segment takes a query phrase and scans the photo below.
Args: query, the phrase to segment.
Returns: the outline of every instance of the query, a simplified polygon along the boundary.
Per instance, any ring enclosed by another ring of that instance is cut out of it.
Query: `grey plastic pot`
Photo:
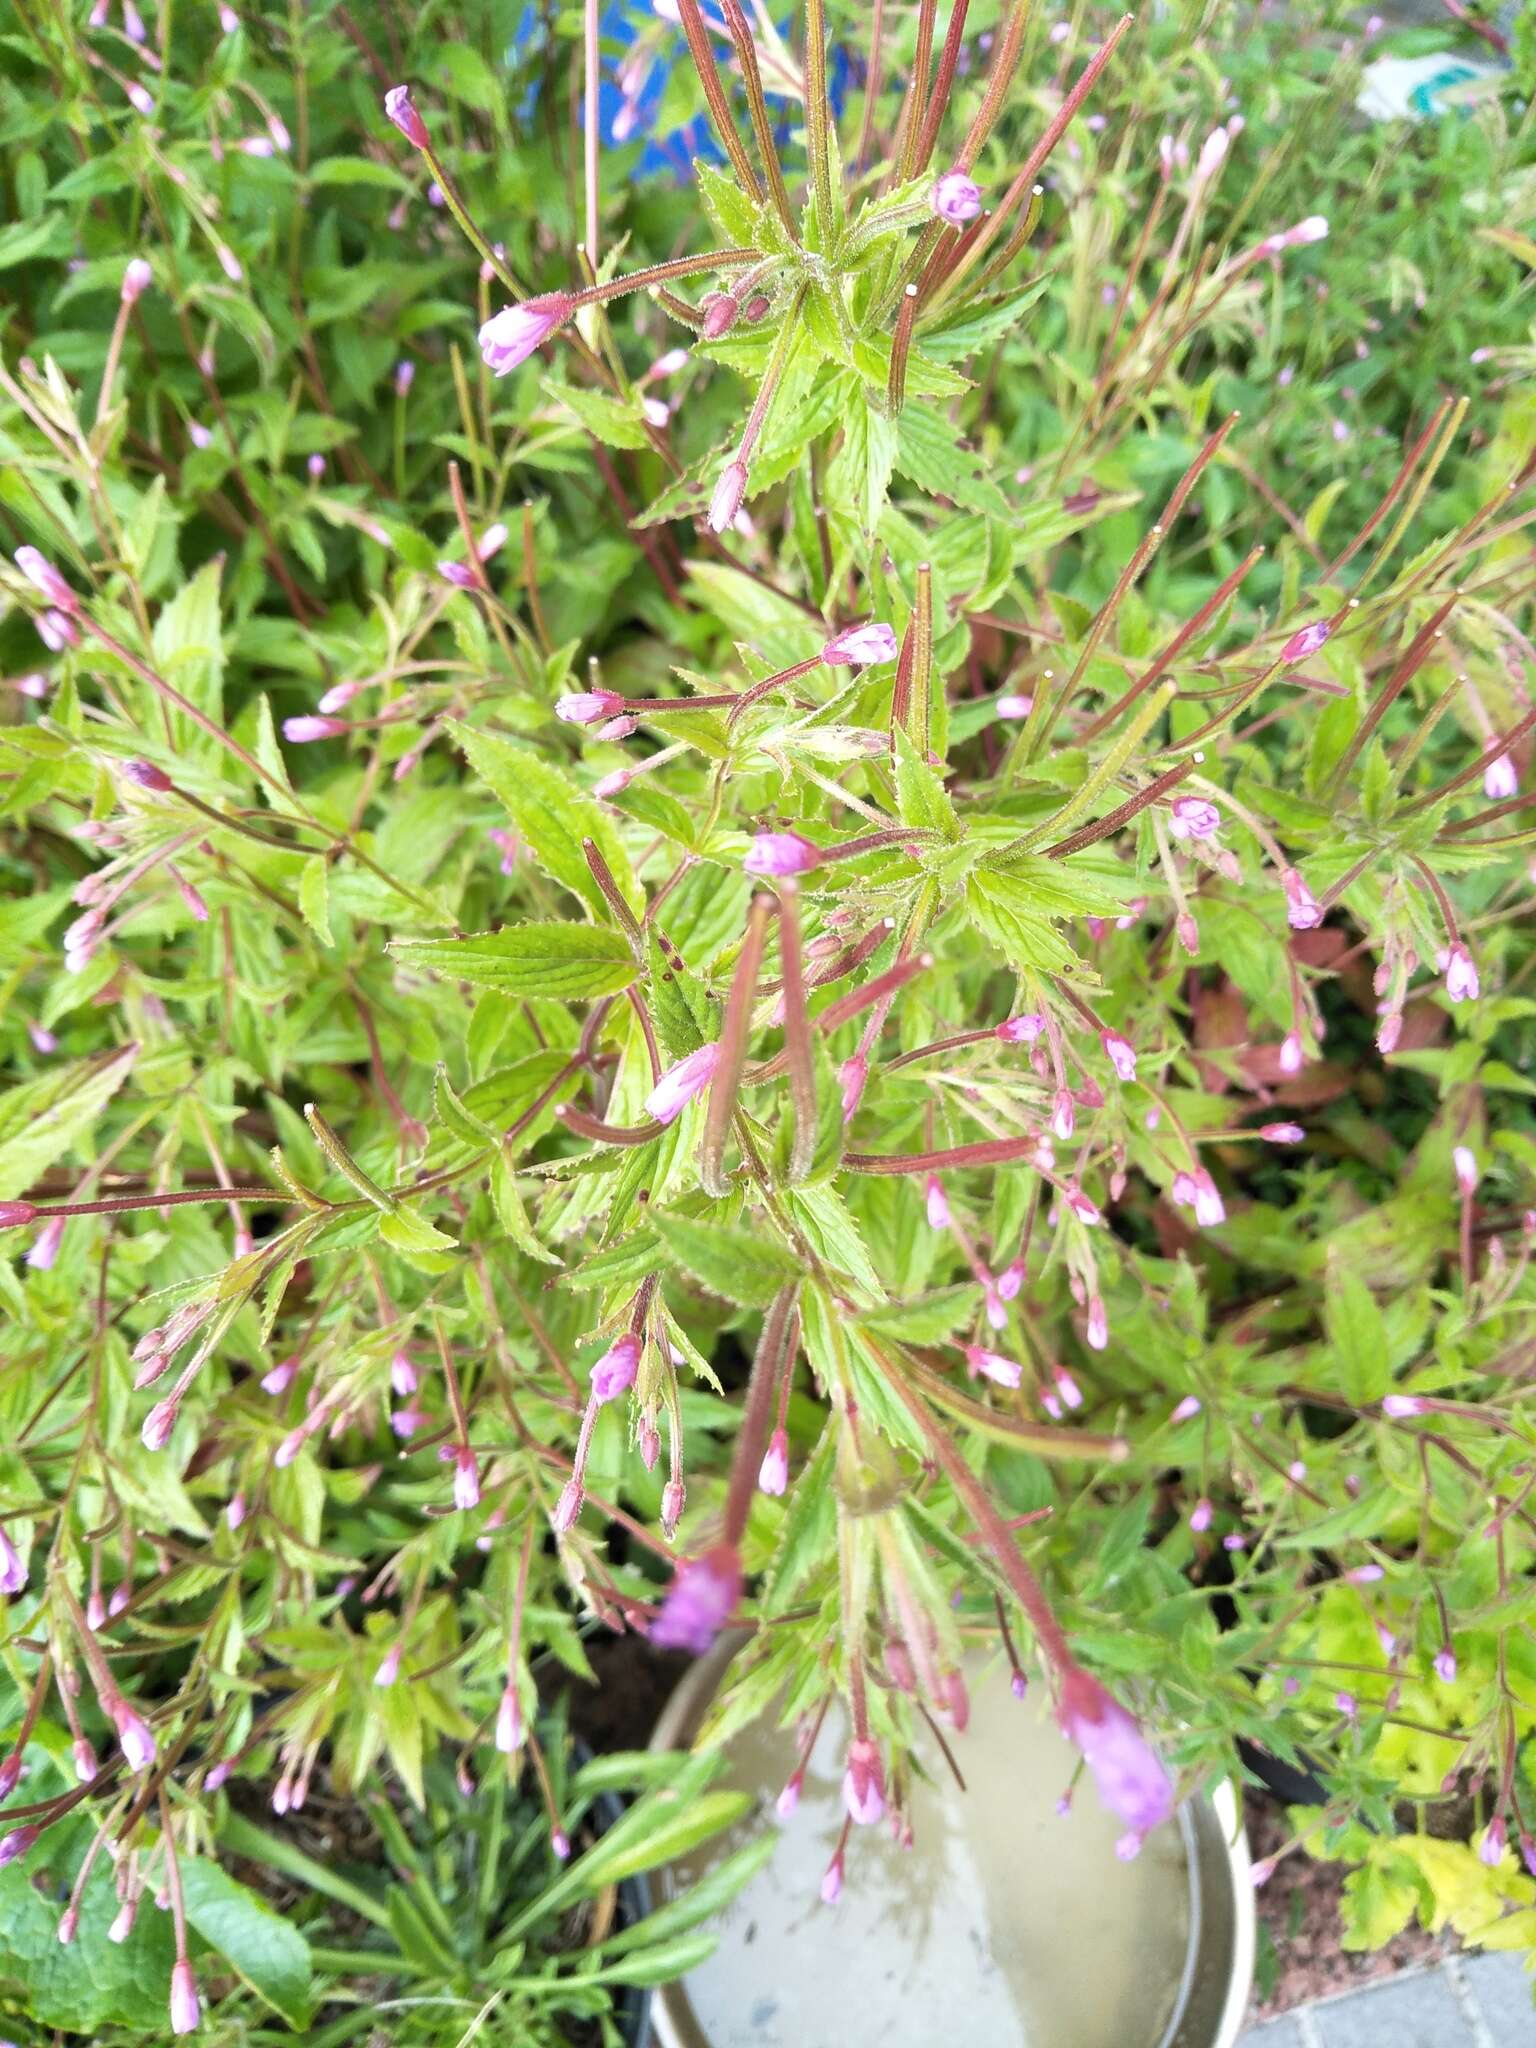
[[[1040,1703],[1014,1701],[1003,1673],[980,1664],[972,1674],[972,1724],[951,1746],[968,1791],[949,1778],[913,1789],[914,1846],[903,1853],[884,1826],[853,1830],[842,1897],[832,1909],[819,1903],[819,1882],[840,1830],[843,1733],[830,1715],[778,1852],[719,1918],[720,1948],[698,1972],[658,1992],[652,2015],[656,2048],[923,2048],[949,2038],[996,2048],[1232,2048],[1242,2028],[1254,1970],[1255,1918],[1248,1852],[1232,1787],[1186,1804],[1129,1865],[1114,1857],[1116,1826],[1084,1782],[1066,1819],[1056,1810],[1074,1758]],[[758,1723],[730,1741],[730,1781],[756,1794],[756,1812],[742,1827],[654,1880],[663,1900],[773,1818],[774,1801],[796,1758],[793,1734]],[[685,1747],[695,1739],[737,1644],[724,1642],[684,1677],[657,1726],[652,1747]]]

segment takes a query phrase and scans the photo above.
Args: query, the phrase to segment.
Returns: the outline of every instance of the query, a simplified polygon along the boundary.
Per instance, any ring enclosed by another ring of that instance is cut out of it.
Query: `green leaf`
[[[204,1858],[182,1859],[182,1883],[188,1922],[257,1994],[296,2029],[308,2028],[311,1986],[311,1959],[306,1941],[298,1929],[212,1861]]]
[[[0,1100],[0,1199],[15,1198],[34,1182],[44,1170],[63,1157],[89,1129],[130,1072],[139,1048],[131,1044],[92,1058],[60,1067],[6,1093]]]
[[[920,334],[915,348],[933,362],[947,363],[963,359],[1007,332],[1044,291],[1050,281],[1049,276],[1040,276],[1007,298],[969,309],[953,321]]]
[[[800,1262],[761,1225],[755,1228],[694,1220],[675,1215],[654,1214],[650,1221],[672,1263],[711,1293],[742,1306],[766,1306],[786,1283],[801,1276]]]
[[[620,992],[634,980],[638,969],[625,936],[607,925],[540,923],[505,927],[500,930],[460,938],[392,941],[390,950],[407,965],[523,1000],[585,1001]]]
[[[936,830],[948,841],[959,841],[962,831],[952,803],[939,776],[919,755],[906,731],[899,726],[896,730],[896,782],[898,806],[902,822],[913,827]]]
[[[707,1790],[685,1799],[670,1789],[647,1795],[639,1806],[649,1806],[648,1824],[640,1838],[615,1842],[616,1830],[600,1839],[575,1868],[584,1889],[591,1891],[674,1861],[752,1812],[754,1796],[742,1790]]]
[[[545,386],[549,397],[570,412],[587,431],[606,446],[622,449],[638,450],[648,446],[648,435],[638,399],[621,399],[584,387],[575,387],[550,379]]]
[[[456,722],[450,726],[475,771],[504,805],[519,836],[544,872],[583,901],[601,923],[611,922],[612,913],[582,854],[582,841],[590,839],[602,854],[627,904],[639,914],[645,901],[619,837],[607,814],[559,769],[530,751]]]
[[[1326,1302],[1326,1324],[1336,1366],[1336,1383],[1339,1391],[1357,1407],[1377,1403],[1388,1390],[1390,1382],[1390,1358],[1386,1326],[1374,1297],[1360,1276],[1340,1260],[1330,1258]]]

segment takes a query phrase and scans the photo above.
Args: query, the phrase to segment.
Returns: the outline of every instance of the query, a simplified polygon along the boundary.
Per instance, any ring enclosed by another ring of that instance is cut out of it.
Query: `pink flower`
[[[683,1058],[666,1071],[646,1099],[645,1110],[650,1117],[664,1125],[674,1121],[689,1101],[701,1093],[710,1085],[719,1062],[720,1050],[718,1043],[711,1042]]]
[[[153,97],[147,89],[137,81],[131,81],[125,85],[126,96],[135,110],[141,117],[148,118],[153,114],[155,103]]]
[[[1056,1137],[1064,1142],[1073,1136],[1075,1126],[1075,1109],[1072,1093],[1064,1088],[1056,1092],[1053,1101],[1052,1128]]]
[[[994,1034],[1001,1042],[1033,1044],[1044,1030],[1044,1018],[1036,1013],[1023,1013],[994,1027]]]
[[[1293,1144],[1302,1142],[1306,1134],[1301,1125],[1291,1122],[1275,1122],[1259,1127],[1258,1136],[1268,1142],[1278,1144]]]
[[[326,459],[323,453],[317,452],[310,453],[306,465],[307,473],[312,481],[318,481],[324,476],[326,469]]]
[[[580,1514],[584,1498],[584,1491],[579,1481],[573,1479],[563,1488],[552,1517],[552,1525],[557,1535],[566,1535],[575,1524]]]
[[[227,278],[233,282],[240,282],[244,275],[243,266],[233,251],[221,242],[215,242],[215,251],[217,259]]]
[[[1203,1227],[1214,1227],[1225,1221],[1226,1213],[1222,1198],[1210,1174],[1203,1168],[1197,1168],[1193,1176],[1193,1205],[1197,1223]]]
[[[1106,1031],[1101,1034],[1101,1041],[1105,1052],[1118,1077],[1126,1082],[1136,1078],[1136,1053],[1129,1041],[1121,1035],[1113,1031]]]
[[[48,1220],[27,1253],[25,1263],[34,1270],[49,1270],[54,1265],[62,1239],[65,1218],[55,1217]]]
[[[1491,801],[1499,801],[1513,797],[1519,790],[1518,774],[1512,757],[1506,752],[1490,763],[1484,771],[1483,784],[1485,795]]]
[[[27,1825],[8,1831],[0,1840],[0,1869],[5,1867],[26,1854],[37,1840],[40,1830],[36,1825]]]
[[[1459,1145],[1453,1148],[1452,1160],[1458,1187],[1463,1195],[1471,1195],[1475,1190],[1480,1176],[1476,1156],[1469,1146]]]
[[[173,1396],[156,1404],[149,1410],[141,1429],[141,1439],[147,1449],[157,1451],[164,1449],[170,1440],[179,1413],[179,1399]]]
[[[1444,972],[1446,992],[1453,1002],[1478,998],[1480,991],[1479,975],[1471,954],[1465,945],[1458,941],[1448,949],[1440,964]]]
[[[26,1566],[4,1530],[0,1527],[0,1594],[14,1596],[25,1588],[28,1575]]]
[[[594,724],[611,717],[624,709],[625,699],[617,693],[605,688],[584,692],[567,693],[556,700],[555,715],[564,722],[579,724]]]
[[[937,1175],[929,1175],[925,1188],[925,1203],[926,1219],[930,1227],[938,1230],[948,1227],[950,1220],[950,1209],[942,1182]]]
[[[284,736],[291,744],[306,744],[341,736],[349,730],[347,722],[336,717],[308,714],[294,716],[284,719],[282,728]]]
[[[898,653],[898,645],[894,631],[890,625],[879,622],[868,623],[844,628],[825,643],[822,650],[822,660],[830,665],[864,666],[895,659]]]
[[[58,571],[37,548],[26,544],[15,551],[14,558],[17,567],[31,584],[43,595],[50,606],[71,617],[80,610],[79,601],[74,591]]]
[[[786,1492],[788,1477],[788,1443],[786,1430],[779,1428],[773,1432],[760,1466],[758,1482],[759,1489],[765,1494],[779,1498]]]
[[[125,1943],[131,1934],[136,1916],[136,1900],[124,1900],[108,1929],[108,1938],[116,1944]]]
[[[1383,1414],[1393,1419],[1405,1419],[1423,1414],[1425,1410],[1425,1403],[1421,1397],[1403,1394],[1391,1393],[1383,1397],[1381,1405]]]
[[[1329,226],[1326,216],[1312,214],[1271,240],[1282,247],[1302,246],[1319,242],[1328,236]]]
[[[103,1707],[114,1726],[123,1756],[130,1770],[139,1771],[149,1768],[155,1761],[156,1747],[153,1735],[145,1721],[132,1710],[119,1695],[102,1699]]]
[[[453,1497],[456,1508],[465,1513],[479,1506],[481,1495],[479,1468],[474,1455],[468,1446],[460,1446],[454,1453]]]
[[[1203,144],[1196,163],[1194,178],[1196,185],[1201,185],[1210,179],[1220,167],[1227,153],[1229,145],[1229,136],[1226,128],[1218,126],[1208,136]]]
[[[416,148],[429,148],[429,136],[424,123],[411,102],[409,87],[402,84],[390,88],[384,96],[383,105],[388,118]]]
[[[1174,1805],[1173,1786],[1160,1760],[1143,1737],[1135,1720],[1087,1673],[1074,1666],[1064,1680],[1057,1716],[1065,1734],[1081,1751],[1095,1780],[1102,1803],[1140,1837],[1171,1816]]]
[[[1221,815],[1216,805],[1205,799],[1193,796],[1182,796],[1175,799],[1170,808],[1169,829],[1172,837],[1177,840],[1214,838],[1220,829]]]
[[[1202,1404],[1197,1396],[1190,1394],[1182,1398],[1171,1412],[1170,1421],[1175,1424],[1181,1424],[1201,1412]]]
[[[119,771],[125,779],[139,788],[149,792],[162,793],[169,791],[173,786],[171,778],[147,760],[132,758],[121,762]]]
[[[410,358],[404,358],[397,363],[394,374],[393,384],[396,395],[402,399],[408,395],[415,378],[415,364]]]
[[[1282,1073],[1289,1075],[1301,1072],[1304,1062],[1304,1055],[1300,1035],[1293,1030],[1285,1036],[1280,1045],[1278,1056],[1278,1064]]]
[[[741,1594],[741,1565],[735,1546],[722,1543],[697,1558],[680,1561],[659,1613],[650,1630],[650,1640],[660,1647],[687,1650],[699,1655],[709,1649],[734,1610]]]
[[[1027,719],[1033,708],[1033,696],[1028,694],[1007,693],[995,698],[993,709],[999,718],[1012,721]]]
[[[373,1683],[376,1688],[387,1689],[393,1686],[398,1680],[402,1657],[402,1648],[397,1642],[390,1647],[381,1661],[376,1671]]]
[[[634,1384],[641,1355],[641,1340],[632,1333],[625,1333],[592,1366],[590,1375],[593,1398],[599,1403],[606,1403],[624,1392]]]
[[[1294,868],[1284,868],[1280,874],[1281,885],[1286,898],[1288,924],[1295,930],[1310,930],[1321,924],[1324,914],[1299,871]]]
[[[843,1884],[844,1862],[842,1851],[838,1850],[833,1856],[822,1877],[819,1894],[823,1905],[834,1906],[840,1898]],[[0,1853],[3,1853],[4,1844],[0,1844]]]
[[[1315,621],[1297,632],[1288,639],[1281,651],[1280,661],[1289,663],[1304,659],[1319,651],[1329,638],[1332,630],[1331,623],[1324,621]]]
[[[484,361],[496,377],[504,376],[528,358],[569,319],[574,308],[571,298],[559,292],[505,307],[480,327],[477,340]]]
[[[813,869],[821,861],[821,849],[797,833],[786,832],[762,832],[755,835],[743,860],[743,868],[746,873],[767,876],[793,876]]]
[[[1433,1661],[1433,1667],[1437,1676],[1446,1684],[1455,1684],[1458,1674],[1458,1665],[1454,1651],[1448,1646],[1444,1646],[1436,1655]]]
[[[979,186],[964,171],[953,169],[938,177],[933,188],[931,202],[934,212],[947,223],[957,226],[975,218],[980,211],[981,199]]]
[[[1190,1529],[1197,1534],[1204,1533],[1211,1525],[1214,1514],[1213,1503],[1207,1498],[1201,1497],[1190,1514]]]
[[[983,1376],[1004,1387],[1018,1388],[1021,1383],[1022,1368],[1019,1363],[1003,1355],[977,1345],[967,1345],[962,1347],[971,1376]]]
[[[1085,1338],[1090,1348],[1101,1351],[1107,1348],[1108,1334],[1107,1314],[1101,1297],[1094,1295],[1089,1300],[1085,1326]]]
[[[1495,1815],[1486,1828],[1479,1844],[1478,1853],[1481,1862],[1491,1868],[1497,1868],[1504,1856],[1507,1836],[1506,1825],[1503,1815]]]
[[[734,460],[722,470],[712,495],[707,516],[707,525],[717,536],[733,524],[741,508],[748,481],[748,472],[745,464],[738,460]]]
[[[197,2030],[201,2021],[201,2009],[196,1980],[189,1962],[182,1958],[173,1965],[170,1998],[170,2018],[172,2033],[179,2035],[191,2034]]]
[[[135,257],[126,266],[121,286],[121,300],[127,304],[132,305],[153,282],[153,274],[150,264],[143,257]]]
[[[1348,1569],[1342,1575],[1345,1582],[1356,1586],[1378,1582],[1385,1576],[1385,1568],[1378,1564],[1372,1563]]]
[[[785,1784],[775,1802],[775,1809],[779,1819],[788,1821],[797,1809],[804,1780],[804,1769],[795,1770]]]
[[[522,1729],[520,1706],[515,1682],[509,1678],[505,1686],[499,1703],[495,1726],[495,1746],[502,1754],[514,1754],[522,1743]]]
[[[855,1738],[850,1744],[842,1788],[845,1809],[857,1826],[877,1824],[884,1816],[885,1804],[881,1758],[876,1743],[866,1738]]]

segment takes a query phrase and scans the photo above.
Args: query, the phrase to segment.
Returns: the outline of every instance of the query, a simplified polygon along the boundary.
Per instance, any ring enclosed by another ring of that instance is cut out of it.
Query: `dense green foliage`
[[[603,1987],[687,1966],[682,1921],[571,1960],[523,1725],[537,1709],[534,1662],[588,1673],[584,1638],[605,1625],[690,1633],[672,1554],[713,1572],[756,1631],[718,1725],[846,1694],[898,1814],[913,1752],[927,1753],[918,1696],[963,1722],[962,1654],[994,1643],[1049,1682],[1070,1733],[1090,1671],[1152,1734],[1182,1793],[1234,1769],[1234,1739],[1306,1752],[1331,1800],[1311,1845],[1357,1863],[1350,1938],[1376,1941],[1413,1913],[1536,1947],[1530,1321],[1532,118],[1513,85],[1473,116],[1373,128],[1340,9],[1192,3],[1125,32],[986,248],[932,208],[934,180],[975,132],[970,171],[1001,200],[1116,16],[1080,4],[1065,34],[1024,8],[972,6],[962,64],[917,51],[921,9],[886,9],[880,79],[866,105],[868,8],[831,8],[832,131],[793,37],[756,26],[789,201],[779,209],[728,69],[746,167],[712,159],[683,177],[604,131],[595,199],[603,283],[674,261],[634,295],[599,290],[497,378],[477,326],[513,298],[578,290],[583,13],[520,4],[145,9],[151,35],[0,0],[0,1755],[26,1753],[7,1807],[44,1829],[0,1875],[0,2014],[153,2039],[186,1920],[208,2027],[306,2025],[351,2039],[357,1983],[442,1988],[389,2039],[454,2042],[493,1992],[489,2040],[606,2006]],[[315,1885],[298,1920],[314,1944],[218,1861],[260,1854],[252,1797],[281,1810],[312,1781],[371,1814],[402,1884],[358,1880],[399,1956]],[[706,108],[681,30],[634,5],[607,75],[654,60],[665,82],[641,115],[664,136]],[[704,1769],[626,1764],[700,1837],[731,1817]],[[1506,1832],[1473,1847],[1391,1831],[1448,1783]],[[658,1121],[660,1072],[718,1044],[710,1080]],[[409,1921],[419,1856],[447,1897],[476,1895],[445,1929]],[[120,1950],[110,1865],[125,1892],[186,1888],[172,1916],[144,1911]],[[907,87],[939,70],[945,103],[927,156]],[[381,110],[403,79],[433,142],[426,158]],[[487,1903],[527,1900],[528,1949],[499,1944]],[[554,1825],[576,1813],[604,1762],[568,1781],[555,1753]],[[888,626],[890,652],[823,660],[846,628]],[[699,333],[716,288],[746,274],[741,317]],[[569,1865],[573,1897],[615,1873],[602,1842]],[[78,1879],[75,1945],[59,1950],[56,1907]],[[139,1770],[121,1718],[143,1716],[156,1752]]]

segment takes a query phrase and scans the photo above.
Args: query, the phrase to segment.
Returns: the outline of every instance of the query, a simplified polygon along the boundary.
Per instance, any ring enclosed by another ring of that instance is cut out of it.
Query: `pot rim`
[[[1231,1947],[1226,1995],[1208,2048],[1235,2048],[1245,2022],[1256,1960],[1257,1916],[1253,1893],[1251,1860],[1235,1784],[1230,1778],[1179,1808],[1179,1822],[1186,1844],[1191,1881],[1191,1920],[1197,1926],[1204,1913],[1200,1887],[1200,1863],[1195,1853],[1196,1809],[1205,1808],[1207,1833],[1219,1837],[1230,1887]],[[653,1751],[689,1747],[731,1661],[752,1636],[739,1628],[726,1635],[683,1674],[656,1723],[649,1746]],[[650,2013],[656,2048],[711,2048],[688,1999],[684,1979],[658,1987]],[[1181,1982],[1180,2010],[1195,1958],[1192,1942]]]

